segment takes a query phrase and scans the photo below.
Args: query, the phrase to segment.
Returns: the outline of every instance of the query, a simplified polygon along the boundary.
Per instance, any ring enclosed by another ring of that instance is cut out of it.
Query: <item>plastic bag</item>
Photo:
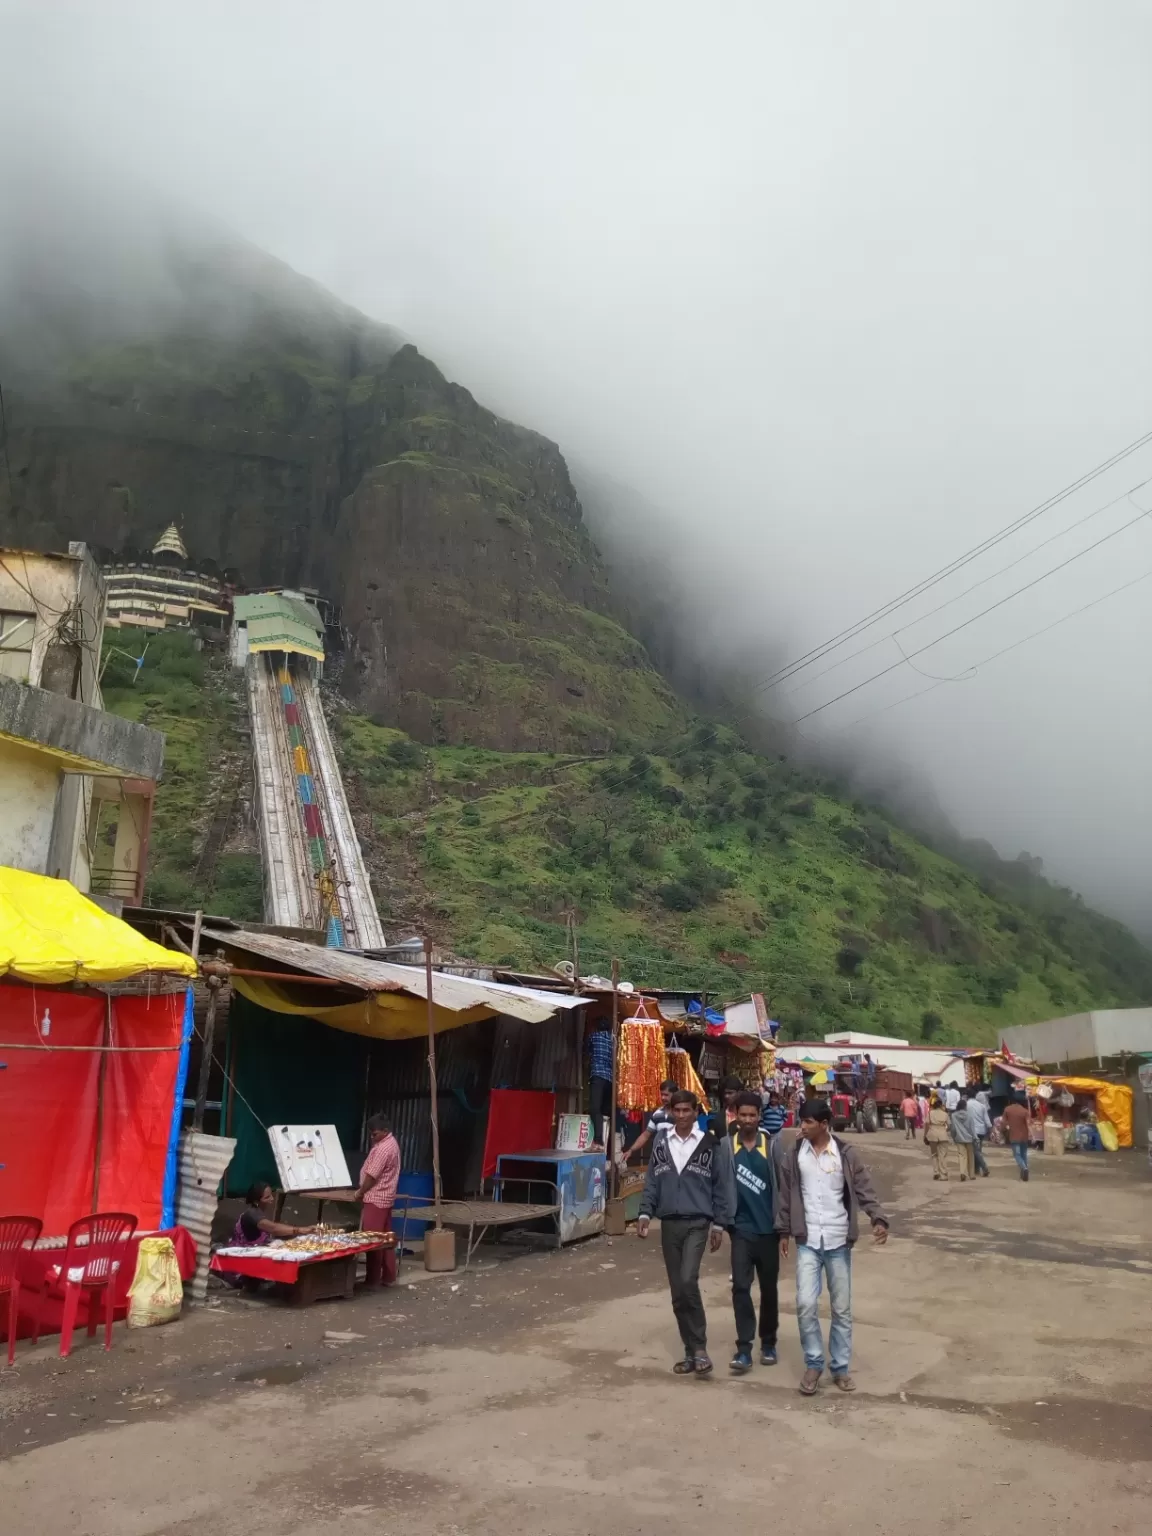
[[[183,1288],[174,1246],[170,1237],[143,1238],[139,1244],[137,1264],[129,1294],[130,1300],[127,1321],[129,1327],[145,1327],[165,1323],[178,1317],[182,1309]]]
[[[1119,1150],[1119,1138],[1116,1129],[1110,1121],[1102,1119],[1097,1122],[1096,1130],[1105,1150],[1112,1152]]]

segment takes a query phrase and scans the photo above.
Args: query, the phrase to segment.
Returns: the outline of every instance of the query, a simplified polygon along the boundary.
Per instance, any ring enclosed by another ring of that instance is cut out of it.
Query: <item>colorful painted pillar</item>
[[[345,947],[345,933],[312,771],[300,721],[299,706],[288,665],[284,664],[279,670],[278,678],[303,820],[308,843],[310,863],[327,917],[327,946],[332,947]]]

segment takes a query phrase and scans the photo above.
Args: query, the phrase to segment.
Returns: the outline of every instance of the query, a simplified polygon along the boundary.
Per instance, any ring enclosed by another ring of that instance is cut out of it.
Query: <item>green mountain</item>
[[[135,230],[129,254],[89,249],[80,279],[57,269],[78,243],[56,243],[5,277],[0,337],[11,475],[0,476],[0,542],[51,548],[76,537],[109,549],[146,548],[175,519],[192,554],[248,584],[312,585],[339,605],[343,650],[328,670],[329,704],[381,910],[393,931],[427,923],[440,941],[486,960],[533,968],[564,960],[575,936],[583,972],[606,971],[614,954],[634,981],[704,986],[729,996],[761,989],[792,1034],[819,1033],[843,1024],[907,1035],[992,1040],[1003,1025],[1085,1007],[1147,1002],[1152,995],[1152,957],[1125,931],[1021,865],[968,845],[932,848],[819,774],[785,759],[773,730],[745,722],[691,654],[678,654],[658,565],[629,587],[628,618],[588,532],[566,463],[555,443],[492,414],[412,347],[261,253],[203,237],[142,243]],[[225,662],[175,633],[152,640],[140,678],[111,650],[105,680],[109,706],[164,729],[169,747],[152,848],[151,900],[258,917],[260,906],[243,693]],[[136,287],[115,286],[129,256]],[[662,665],[631,630],[638,623]]]
[[[640,983],[706,987],[726,997],[761,989],[792,1037],[809,1037],[842,1027],[954,1042],[995,1043],[1004,1026],[1086,1008],[1140,1003],[1152,995],[1152,956],[1122,927],[1020,865],[978,874],[911,837],[878,811],[837,797],[831,786],[785,762],[750,752],[732,730],[700,721],[668,730],[649,752],[613,752],[595,756],[419,743],[399,730],[371,722],[332,688],[327,701],[377,899],[391,933],[423,928],[460,953],[523,969],[540,969],[569,957],[573,919],[582,973],[606,972],[617,955],[626,977]],[[168,754],[152,847],[151,902],[260,917],[260,862],[240,809],[251,795],[241,687],[224,659],[195,652],[190,636],[171,633],[152,640],[138,683],[126,658],[111,655],[105,677],[107,706],[166,731]],[[202,856],[222,818],[228,832],[209,865]]]

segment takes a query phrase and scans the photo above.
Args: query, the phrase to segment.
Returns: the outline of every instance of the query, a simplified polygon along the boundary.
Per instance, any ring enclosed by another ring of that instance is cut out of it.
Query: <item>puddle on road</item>
[[[317,1366],[298,1361],[294,1361],[276,1365],[253,1367],[238,1373],[233,1378],[236,1382],[274,1386],[293,1384],[316,1372]]]

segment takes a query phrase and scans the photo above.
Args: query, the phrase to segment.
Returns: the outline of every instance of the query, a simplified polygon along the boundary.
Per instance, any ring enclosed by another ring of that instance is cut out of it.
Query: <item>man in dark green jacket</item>
[[[735,1216],[730,1235],[733,1299],[736,1328],[736,1352],[729,1365],[732,1372],[742,1375],[753,1368],[752,1349],[757,1330],[757,1317],[752,1298],[752,1279],[758,1280],[760,1293],[759,1325],[760,1363],[767,1366],[777,1364],[779,1237],[775,1230],[776,1210],[779,1203],[779,1142],[760,1129],[761,1101],[759,1095],[744,1090],[735,1099],[736,1128],[731,1140],[735,1195]]]

